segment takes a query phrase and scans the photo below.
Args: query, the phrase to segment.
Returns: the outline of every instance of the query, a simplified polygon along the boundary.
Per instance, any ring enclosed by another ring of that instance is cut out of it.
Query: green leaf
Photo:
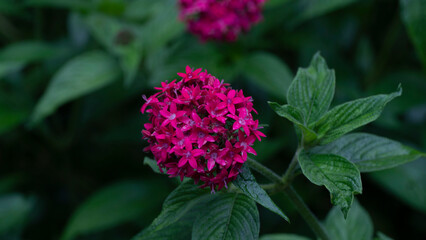
[[[335,141],[324,146],[317,147],[311,150],[312,152],[325,154],[327,153],[339,155],[354,163],[361,172],[367,172],[383,170],[397,166],[417,159],[425,154],[403,145],[398,142],[386,138],[364,133],[354,133],[342,137]]]
[[[157,14],[148,22],[144,26],[143,31],[145,43],[144,44],[144,52],[153,52],[158,50],[165,45],[170,41],[179,35],[183,33],[185,26],[182,22],[177,20],[178,18],[178,9],[175,4],[175,0],[162,0],[162,6],[161,11]]]
[[[12,232],[19,232],[23,226],[28,220],[29,214],[34,205],[34,201],[19,194],[10,194],[8,195],[4,195],[0,197],[0,219],[3,219],[0,222],[0,237],[6,234],[10,234]]]
[[[334,70],[328,69],[326,62],[318,52],[313,58],[308,68],[301,68],[299,69],[295,78],[289,88],[287,96],[288,104],[300,110],[303,116],[303,124],[307,126],[316,121],[325,113],[326,113],[330,105],[334,95],[335,85],[335,77]]]
[[[102,230],[113,227],[126,222],[139,218],[146,212],[150,210],[152,204],[157,201],[161,201],[161,197],[153,193],[158,185],[149,182],[139,181],[122,181],[106,187],[95,193],[87,200],[79,206],[71,218],[61,239],[64,240],[72,239],[80,235]]]
[[[348,102],[335,107],[329,111],[317,122],[313,128],[320,138],[320,144],[327,144],[337,139],[343,135],[359,127],[369,123],[377,119],[380,115],[383,109],[388,102],[401,95],[402,91],[400,86],[397,91],[388,95],[384,94],[377,95]]]
[[[206,191],[199,188],[198,186],[194,185],[192,181],[186,181],[174,190],[167,198],[163,204],[163,208],[159,216],[154,220],[150,226],[133,238],[133,240],[167,240],[171,239],[178,240],[185,240],[191,238],[191,232],[193,224],[197,217],[204,208],[207,201],[215,196],[210,194]]]
[[[309,238],[297,235],[291,234],[267,234],[269,235],[264,235],[258,240],[309,240]]]
[[[258,203],[273,212],[279,215],[287,221],[289,221],[288,217],[284,214],[280,208],[275,204],[269,196],[260,186],[256,181],[249,168],[244,164],[241,169],[240,173],[237,178],[233,183],[236,186],[245,194]]]
[[[292,24],[296,25],[313,18],[319,16],[323,15],[338,9],[346,6],[357,1],[358,0],[324,0],[320,1],[314,0],[301,0],[297,1],[297,5],[294,10],[298,12],[296,18],[292,20]]]
[[[352,203],[354,194],[360,194],[362,191],[362,186],[360,173],[354,164],[341,156],[329,154],[309,154],[304,151],[301,151],[298,156],[299,161],[303,174],[313,183],[320,186],[324,185],[329,191],[331,195],[331,202],[335,205],[339,206],[346,217]]]
[[[333,208],[328,214],[325,222],[325,226],[328,231],[331,240],[371,240],[373,236],[373,224],[371,219],[366,210],[355,200],[354,203],[348,214],[346,220],[338,208]]]
[[[419,56],[425,68],[426,68],[426,32],[425,28],[426,16],[426,2],[423,0],[400,0],[402,11],[402,17],[405,24]]]
[[[148,157],[145,157],[143,162],[145,166],[146,165],[148,166],[156,173],[161,173],[159,166],[158,166],[156,161],[155,160]]]
[[[293,76],[288,66],[277,57],[271,54],[264,52],[258,52],[243,58],[240,63],[240,67],[249,80],[253,81],[256,84],[267,91],[269,93],[284,100],[285,100],[286,94],[291,83]]]
[[[278,115],[287,119],[294,123],[301,131],[303,135],[303,138],[306,143],[314,142],[317,138],[317,134],[306,126],[303,122],[303,115],[300,110],[290,105],[279,105],[278,103],[274,102],[267,102],[270,106]]]
[[[369,176],[382,187],[400,199],[407,204],[416,209],[426,214],[426,176],[425,172],[426,166],[426,158],[422,158],[418,160],[404,165],[399,167],[378,172],[370,173]]]
[[[196,220],[197,224],[194,224],[192,235],[192,240],[214,240],[218,239],[227,240],[254,240],[258,239],[260,226],[259,215],[255,202],[247,196],[243,194],[233,193],[235,194],[218,194],[218,196],[207,204],[205,211]]]
[[[42,60],[48,59],[57,54],[58,49],[47,44],[42,42],[32,41],[27,41],[23,42],[20,42],[8,45],[0,51],[0,61],[12,61],[22,63],[27,63]]]
[[[31,123],[34,124],[51,114],[61,105],[75,99],[87,94],[107,85],[117,78],[119,74],[118,68],[114,60],[111,56],[99,51],[95,51],[93,52],[88,52],[76,57],[68,62],[55,74],[46,91],[37,104],[32,116]]]
[[[377,232],[377,238],[376,236],[375,240],[393,240],[393,239],[380,232]]]
[[[128,86],[134,79],[142,58],[142,37],[140,29],[136,26],[119,20],[112,17],[100,14],[91,14],[86,18],[86,22],[93,36],[109,50],[113,54],[119,57],[121,67],[125,74],[125,84]]]

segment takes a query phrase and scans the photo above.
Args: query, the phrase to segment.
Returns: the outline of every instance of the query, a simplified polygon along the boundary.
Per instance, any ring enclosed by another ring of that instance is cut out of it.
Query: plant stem
[[[262,174],[264,176],[275,183],[279,184],[283,184],[284,183],[282,178],[277,174],[262,164],[253,159],[249,158],[247,158],[247,162],[251,168]]]
[[[290,179],[293,175],[294,170],[298,164],[298,155],[301,150],[300,148],[299,148],[294,155],[289,165],[289,166],[283,176],[283,181],[290,181]]]
[[[316,217],[306,205],[303,200],[297,193],[292,186],[290,186],[284,190],[286,194],[293,204],[297,210],[310,227],[316,235],[318,237],[323,240],[330,240],[330,239],[326,231],[323,227],[320,222]]]
[[[306,205],[303,200],[291,186],[289,186],[292,176],[293,169],[295,168],[297,161],[297,157],[298,151],[297,151],[285,175],[283,175],[288,177],[282,178],[277,174],[265,166],[253,159],[249,158],[248,157],[247,162],[251,168],[260,173],[267,178],[275,183],[276,186],[284,191],[296,208],[296,209],[301,215],[316,235],[323,240],[329,240],[328,234],[326,232],[319,221]]]

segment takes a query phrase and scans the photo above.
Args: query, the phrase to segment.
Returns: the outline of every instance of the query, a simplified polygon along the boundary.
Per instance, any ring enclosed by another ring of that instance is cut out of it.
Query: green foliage
[[[392,140],[382,137],[376,136],[372,134],[362,133],[355,133],[353,134],[349,134],[335,141],[324,146],[314,148],[312,152],[325,154],[330,153],[338,155],[343,157],[354,163],[361,172],[366,172],[377,171],[394,167],[418,159],[425,154]]]
[[[402,17],[407,28],[410,36],[417,50],[417,52],[424,66],[426,67],[426,31],[424,25],[426,21],[426,5],[425,1],[419,0],[399,0],[402,8]]]
[[[155,160],[148,157],[145,157],[143,162],[145,166],[146,165],[149,166],[153,171],[157,173],[161,173],[159,166],[158,166],[156,161]]]
[[[315,123],[314,130],[319,136],[321,144],[325,144],[333,141],[345,134],[359,127],[369,123],[377,119],[380,115],[385,105],[394,98],[400,96],[402,92],[402,88],[399,87],[398,91],[395,92],[388,95],[382,94],[360,99],[359,99],[342,104],[335,107],[329,111]]]
[[[233,194],[218,194],[218,196],[207,203],[206,207],[203,211],[204,213],[199,215],[193,228],[192,239],[197,240],[213,240],[217,239],[230,240],[258,240],[260,227],[259,214],[255,202],[247,196],[243,194]]]
[[[249,168],[245,164],[241,169],[241,171],[237,178],[233,183],[236,186],[245,194],[258,203],[266,208],[279,215],[287,221],[289,221],[288,217],[284,214],[280,208],[276,206],[276,205],[271,199],[268,195],[260,186],[256,181],[255,177],[251,173]]]
[[[414,208],[426,214],[426,175],[424,174],[424,170],[426,166],[426,158],[421,158],[418,160],[410,163],[396,168],[390,169],[383,171],[372,173],[370,175],[378,184],[386,189],[391,193],[400,199]]]
[[[118,77],[119,73],[118,69],[113,59],[108,55],[99,51],[88,52],[74,58],[67,63],[55,74],[42,98],[39,101],[36,106],[31,118],[31,122],[34,124],[51,114],[60,106],[65,103],[72,100],[94,91],[109,84]]]
[[[360,173],[354,164],[341,156],[329,154],[309,154],[303,151],[301,151],[298,157],[300,165],[304,175],[313,183],[320,186],[324,185],[330,192],[331,196],[331,202],[335,205],[339,206],[346,218],[347,215],[352,203],[354,194],[358,194],[362,192],[362,187]]]
[[[251,80],[256,84],[269,93],[274,96],[285,99],[283,98],[286,96],[287,90],[292,80],[293,76],[288,66],[279,59],[273,55],[268,53],[263,52],[259,52],[250,55],[241,59],[240,66],[247,78]]]
[[[309,238],[292,234],[269,234],[261,237],[260,240],[309,240]]]
[[[325,221],[325,226],[329,233],[332,240],[371,240],[373,236],[373,224],[371,219],[369,215],[365,209],[355,200],[354,203],[348,214],[345,220],[341,212],[336,208],[334,208],[329,212]]]
[[[295,78],[289,88],[287,96],[288,104],[301,111],[303,118],[303,123],[305,126],[309,126],[316,121],[327,112],[333,98],[335,89],[335,75],[333,70],[328,69],[326,62],[318,52],[312,59],[309,67],[305,69],[302,68],[298,70]]]
[[[26,222],[28,221],[29,215],[34,206],[34,202],[32,198],[27,198],[20,194],[10,194],[6,195],[0,195],[0,219],[3,219],[0,222],[0,238],[9,239],[7,237],[18,236]]]
[[[160,200],[159,196],[152,195],[152,191],[156,188],[156,184],[151,184],[145,181],[122,181],[106,187],[95,193],[81,205],[80,205],[71,218],[61,238],[63,240],[73,239],[80,235],[91,233],[96,231],[100,231],[139,218],[150,209],[152,204]]]
[[[174,239],[189,239],[191,235],[193,224],[202,209],[207,201],[212,198],[205,190],[201,190],[190,181],[187,181],[183,183],[170,194],[164,202],[162,211],[158,217],[154,220],[150,226],[133,238],[133,240],[165,240],[173,238]]]

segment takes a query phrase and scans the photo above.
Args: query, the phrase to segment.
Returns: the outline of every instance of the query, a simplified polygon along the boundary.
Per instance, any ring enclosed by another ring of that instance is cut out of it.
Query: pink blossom
[[[261,9],[265,1],[266,0],[179,0],[180,10],[180,18],[187,23],[188,30],[204,40],[235,41],[240,33],[248,31],[251,27],[262,19]]]
[[[221,189],[236,178],[242,165],[247,159],[247,154],[257,154],[252,147],[255,141],[265,136],[259,129],[258,120],[253,120],[252,112],[255,112],[251,97],[245,97],[242,91],[233,90],[230,85],[219,80],[207,72],[200,69],[193,70],[187,66],[185,72],[177,74],[182,78],[180,81],[164,82],[157,88],[158,92],[148,98],[144,97],[145,102],[140,112],[149,114],[149,122],[144,124],[143,137],[150,145],[143,150],[151,151],[160,169],[164,169],[170,177],[178,176],[182,179],[186,177],[193,178],[195,182],[202,181],[201,187],[210,187],[213,191]]]

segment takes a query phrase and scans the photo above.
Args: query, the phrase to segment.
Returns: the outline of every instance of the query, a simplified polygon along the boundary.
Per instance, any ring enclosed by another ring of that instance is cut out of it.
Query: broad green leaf
[[[11,61],[0,61],[0,79],[1,79],[11,73],[17,72],[23,68],[24,66],[25,65],[21,62]]]
[[[126,4],[126,9],[123,15],[127,19],[134,21],[142,21],[154,16],[159,13],[162,9],[165,0],[159,0],[155,1],[149,0],[134,0]]]
[[[318,135],[320,139],[320,144],[327,144],[337,139],[343,135],[357,128],[376,120],[380,115],[383,109],[388,102],[401,95],[402,91],[400,86],[396,92],[389,94],[382,94],[356,100],[344,103],[335,107],[329,111],[315,123],[313,129]]]
[[[350,210],[346,219],[344,217],[338,208],[334,207],[329,213],[325,221],[325,226],[328,231],[331,240],[371,240],[373,236],[373,224],[371,219],[366,210],[355,200]]]
[[[148,157],[145,157],[143,162],[145,166],[146,165],[149,166],[153,171],[157,173],[161,173],[160,170],[159,166],[158,166],[156,161],[155,160]]]
[[[19,232],[28,219],[30,212],[34,205],[34,201],[19,194],[10,194],[8,195],[2,195],[0,198],[0,219],[2,219],[0,222],[0,239],[4,235],[15,231]]]
[[[161,197],[153,193],[158,185],[148,182],[138,181],[122,181],[106,187],[95,193],[91,196],[81,205],[80,205],[71,218],[61,239],[64,240],[72,239],[80,235],[102,230],[113,227],[118,225],[141,217],[145,212],[150,210],[152,204],[157,201],[161,201]]]
[[[87,94],[107,85],[117,78],[119,74],[118,68],[113,58],[105,53],[97,51],[92,52],[88,52],[76,57],[68,62],[55,74],[48,87],[36,106],[32,116],[31,123],[34,124],[38,122],[47,116],[53,113],[57,108],[63,104]]]
[[[57,54],[58,49],[47,44],[42,42],[30,41],[20,42],[8,45],[0,51],[0,61],[12,61],[22,63],[27,63],[47,59]]]
[[[302,132],[304,141],[308,143],[311,142],[315,141],[317,138],[317,134],[306,126],[304,123],[303,116],[299,109],[290,105],[279,105],[278,103],[274,102],[268,102],[270,106],[278,115],[287,119],[295,124],[301,131]]]
[[[319,16],[326,14],[330,12],[346,6],[357,1],[358,0],[324,0],[320,1],[314,0],[302,0],[296,1],[297,5],[294,10],[298,12],[298,14],[296,18],[291,21],[295,25],[299,24],[305,21],[313,18]]]
[[[269,93],[284,100],[285,100],[286,94],[293,78],[293,76],[290,70],[287,65],[274,55],[264,52],[258,52],[243,58],[240,63],[240,67],[245,75],[256,84],[267,91]]]
[[[318,52],[313,58],[308,68],[301,68],[299,69],[295,78],[291,84],[287,96],[288,104],[300,110],[303,116],[303,124],[307,126],[316,121],[325,113],[326,113],[330,105],[334,95],[335,85],[335,77],[334,70],[328,69],[326,62]]]
[[[329,191],[331,195],[331,202],[335,205],[339,206],[346,218],[346,216],[352,204],[354,194],[360,194],[362,191],[362,186],[360,172],[352,162],[340,156],[331,154],[309,154],[304,151],[300,151],[298,158],[303,174],[313,183],[320,186],[324,185]]]
[[[291,234],[267,234],[269,235],[265,235],[261,236],[259,240],[310,240],[309,238],[297,235]]]
[[[249,168],[245,164],[241,169],[240,173],[237,178],[233,183],[236,186],[245,194],[261,205],[273,212],[279,215],[287,221],[289,221],[288,217],[284,214],[280,208],[275,204],[269,196],[260,186],[256,181]]]
[[[141,32],[137,26],[121,21],[112,17],[100,14],[91,14],[86,18],[86,22],[92,34],[98,42],[102,43],[111,53],[119,57],[121,67],[125,74],[125,82],[127,86],[133,81],[142,58],[142,39]]]
[[[400,0],[401,7],[402,11],[402,17],[405,24],[419,56],[426,69],[426,31],[425,27],[426,17],[426,2],[423,0]]]
[[[145,24],[143,29],[144,39],[144,52],[153,52],[158,50],[174,38],[184,32],[185,26],[182,21],[178,21],[178,9],[174,0],[162,0],[162,7],[161,11],[157,14]]]
[[[192,238],[194,240],[214,240],[218,239],[225,240],[254,240],[258,239],[260,226],[258,210],[254,201],[246,195],[237,193],[230,194],[218,194],[218,196],[207,204],[204,212],[197,219],[193,227]]]
[[[202,190],[191,181],[186,181],[174,190],[167,198],[163,204],[163,208],[159,216],[154,220],[150,226],[133,238],[133,240],[167,240],[171,239],[178,240],[185,240],[191,238],[191,232],[194,222],[201,211],[206,207],[205,203],[209,200],[215,197],[215,196],[208,193],[208,191]]]
[[[374,239],[377,240],[393,240],[393,239],[380,232],[378,232],[377,235],[378,236]]]
[[[335,154],[343,157],[354,163],[361,172],[367,172],[383,170],[397,166],[417,159],[425,154],[411,148],[403,145],[398,142],[382,137],[376,136],[372,134],[362,133],[352,133],[344,136],[333,142],[326,145],[317,147],[311,150],[312,152],[324,154],[330,153],[331,154]]]
[[[371,173],[369,175],[374,181],[407,204],[408,204],[414,208],[426,213],[426,176],[425,172],[426,166],[426,158],[422,158],[418,160],[396,168],[390,169],[383,171]]]

